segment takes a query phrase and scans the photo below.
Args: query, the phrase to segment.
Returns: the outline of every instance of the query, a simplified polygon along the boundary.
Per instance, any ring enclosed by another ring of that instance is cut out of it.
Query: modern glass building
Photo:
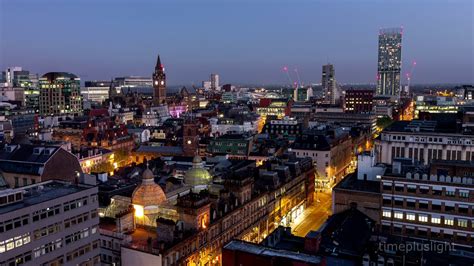
[[[112,81],[85,81],[85,85],[81,90],[81,95],[83,96],[83,100],[86,101],[90,101],[99,103],[103,103],[105,100],[109,99],[109,91]]]
[[[401,28],[380,29],[379,35],[378,58],[377,91],[376,89],[377,95],[382,95],[397,96],[400,91],[401,56],[402,30]]]
[[[336,104],[338,96],[337,87],[335,76],[335,72],[334,65],[330,64],[327,64],[322,66],[322,76],[321,83],[322,85],[324,102],[328,104]]]
[[[61,72],[50,72],[43,75],[39,80],[40,94],[39,102],[41,115],[77,114],[82,113],[82,98],[80,92],[80,78],[71,73]]]

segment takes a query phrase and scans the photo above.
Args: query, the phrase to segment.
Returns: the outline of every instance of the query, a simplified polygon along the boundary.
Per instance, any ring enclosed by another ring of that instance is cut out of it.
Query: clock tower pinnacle
[[[162,104],[166,102],[166,76],[163,64],[161,62],[160,57],[158,54],[157,61],[153,75],[153,100],[156,105]]]

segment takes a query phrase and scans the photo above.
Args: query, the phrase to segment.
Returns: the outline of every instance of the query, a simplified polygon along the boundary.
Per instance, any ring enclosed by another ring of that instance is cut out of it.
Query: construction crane
[[[283,71],[286,75],[290,84],[291,87],[293,84],[293,82],[290,76],[288,71],[288,67],[286,66],[285,65],[282,69]]]
[[[411,80],[413,76],[414,70],[417,63],[415,62],[417,61],[413,61],[412,66],[411,64],[410,73],[409,71],[406,75],[407,79],[407,93],[409,93]]]
[[[294,71],[296,74],[298,83],[296,87],[297,87],[297,88],[301,86],[301,82],[300,77],[298,71],[297,67],[296,69],[295,67]]]

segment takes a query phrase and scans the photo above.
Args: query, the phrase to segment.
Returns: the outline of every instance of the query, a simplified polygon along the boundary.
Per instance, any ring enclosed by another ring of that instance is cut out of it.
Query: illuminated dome
[[[192,164],[193,164],[192,168],[187,171],[184,178],[184,183],[191,186],[204,185],[211,183],[212,179],[212,178],[209,172],[204,168],[204,164],[202,160],[199,156],[194,156]]]
[[[160,186],[154,182],[154,176],[152,171],[147,168],[142,175],[142,182],[134,191],[132,197],[132,204],[142,205],[145,208],[151,206],[156,206],[166,201],[166,196],[164,192]]]

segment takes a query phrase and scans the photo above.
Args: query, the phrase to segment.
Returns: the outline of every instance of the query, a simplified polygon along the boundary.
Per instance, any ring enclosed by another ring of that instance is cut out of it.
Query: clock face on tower
[[[158,85],[158,81],[156,79],[154,83],[156,84],[154,85]]]
[[[192,142],[193,141],[189,140],[188,139],[187,144],[191,144]]]
[[[162,85],[164,85],[164,81],[162,79],[161,84]]]

